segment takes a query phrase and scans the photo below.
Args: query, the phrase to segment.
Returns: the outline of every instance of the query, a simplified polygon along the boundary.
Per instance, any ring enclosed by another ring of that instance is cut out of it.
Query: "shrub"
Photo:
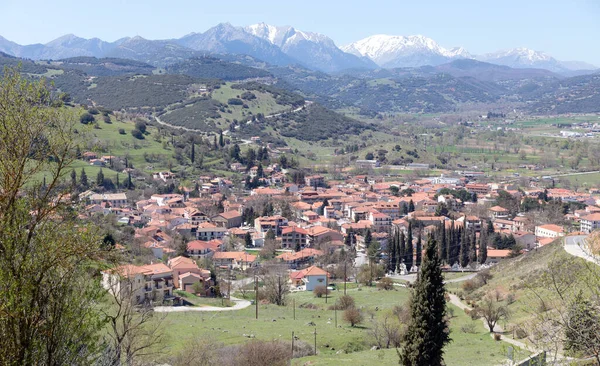
[[[313,291],[313,293],[316,297],[320,298],[324,295],[329,294],[329,290],[324,286],[316,286]]]
[[[284,342],[280,341],[265,341],[253,340],[240,346],[238,346],[236,352],[233,352],[235,359],[234,365],[256,366],[263,365],[287,365],[291,355],[289,350],[289,346]]]
[[[354,307],[345,310],[343,314],[343,319],[347,322],[353,327],[356,325],[361,323],[364,319],[363,315],[359,310]]]
[[[462,285],[462,290],[464,290],[466,292],[472,292],[480,287],[480,283],[478,281],[472,280],[466,280]]]
[[[95,115],[99,114],[99,113],[98,109],[94,108],[90,108],[88,111],[90,114]]]
[[[345,310],[349,308],[351,308],[355,306],[355,301],[353,297],[349,295],[344,295],[339,298],[337,303],[339,311],[340,310]]]
[[[230,105],[243,105],[244,103],[241,99],[237,98],[231,98],[226,102]]]
[[[137,139],[144,139],[144,135],[143,134],[140,130],[136,128],[137,129],[132,130],[131,132],[132,136],[136,138]]]
[[[494,333],[494,340],[496,341],[500,341],[501,339],[501,334],[497,333]]]
[[[95,119],[93,115],[89,113],[85,113],[80,117],[80,121],[82,124],[86,124],[86,125],[95,121]]]
[[[392,279],[388,277],[383,277],[377,284],[377,288],[388,291],[391,290],[393,290],[394,286],[394,283]]]
[[[109,115],[105,115],[103,118],[104,122],[108,124],[111,124],[112,123],[111,119]]]
[[[506,300],[508,305],[513,304],[515,301],[515,295],[513,293],[509,293],[508,295],[507,293]]]
[[[141,120],[138,120],[135,124],[135,129],[139,130],[142,134],[146,132],[147,126],[145,122]]]
[[[472,334],[476,333],[476,327],[474,322],[470,322],[470,323],[463,324],[460,329],[462,331],[460,332]]]
[[[119,134],[124,135],[126,134],[125,130],[123,128],[119,128],[118,130]]]

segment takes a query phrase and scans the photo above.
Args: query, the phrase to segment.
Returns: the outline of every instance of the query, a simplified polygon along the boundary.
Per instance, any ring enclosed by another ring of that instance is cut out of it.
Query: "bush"
[[[279,341],[265,341],[253,340],[237,347],[236,351],[231,353],[236,356],[235,357],[234,365],[256,366],[263,365],[287,365],[291,355],[290,352],[289,347],[285,342]],[[232,363],[225,362],[224,364],[230,364]]]
[[[89,113],[85,113],[80,117],[80,121],[82,124],[86,124],[86,125],[95,121],[95,119],[93,115]]]
[[[112,123],[111,119],[109,115],[105,115],[103,118],[104,122],[108,124],[111,124]]]
[[[476,332],[476,327],[474,322],[470,322],[470,323],[463,324],[460,329],[463,333],[475,334]]]
[[[462,285],[462,290],[463,290],[468,293],[472,292],[480,287],[480,283],[479,281],[471,280],[466,280]]]
[[[313,291],[313,293],[316,297],[320,298],[324,295],[329,294],[330,291],[324,286],[316,286]]]
[[[343,319],[347,322],[353,327],[356,325],[361,323],[364,319],[363,315],[359,310],[354,307],[345,310],[343,314]]]
[[[147,126],[145,122],[140,120],[138,120],[135,124],[135,129],[139,130],[142,134],[145,133],[146,133]]]
[[[381,289],[382,290],[387,290],[385,291],[393,290],[394,286],[394,283],[392,279],[388,277],[383,277],[377,284],[377,288]]]
[[[243,105],[244,103],[241,99],[237,98],[231,98],[226,102],[230,105]]]
[[[118,130],[119,134],[124,135],[126,134],[125,130],[123,128],[119,128]]]
[[[344,295],[339,298],[337,302],[338,308],[340,310],[345,310],[349,308],[353,308],[355,305],[355,301],[353,297],[349,295]]]
[[[494,340],[496,341],[500,341],[501,339],[501,334],[497,333],[494,333]]]
[[[144,135],[143,134],[140,130],[136,128],[137,129],[132,130],[131,132],[132,136],[136,138],[137,139],[144,139]]]

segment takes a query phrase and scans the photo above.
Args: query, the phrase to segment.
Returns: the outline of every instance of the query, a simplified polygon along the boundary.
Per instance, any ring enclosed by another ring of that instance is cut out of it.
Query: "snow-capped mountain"
[[[326,36],[318,33],[308,32],[298,30],[290,26],[275,26],[263,23],[259,23],[245,27],[245,31],[267,41],[278,47],[289,56],[297,60],[301,63],[311,68],[327,72],[333,72],[353,68],[373,68],[377,66],[369,59],[344,52],[337,47],[332,39]]]
[[[433,40],[422,35],[406,36],[374,35],[342,47],[343,51],[357,55],[368,57],[380,66],[388,68],[392,67],[416,67],[426,65],[437,65],[445,63],[457,58],[473,58],[464,48],[459,47],[449,50],[442,47]]]
[[[285,65],[297,62],[288,56],[277,46],[269,41],[256,36],[246,31],[240,27],[235,27],[228,23],[222,23],[202,33],[193,33],[176,40],[177,43],[195,50],[216,53],[246,54],[275,65]]]
[[[531,49],[520,47],[522,48],[517,48],[499,51],[478,56],[478,60],[511,67],[516,68],[541,68],[556,72],[561,72],[569,69],[561,64],[562,63],[551,56],[543,52],[531,50]]]

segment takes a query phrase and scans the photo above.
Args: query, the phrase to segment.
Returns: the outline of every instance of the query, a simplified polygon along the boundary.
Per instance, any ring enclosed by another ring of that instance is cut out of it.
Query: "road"
[[[568,236],[564,238],[564,248],[566,252],[570,254],[584,259],[595,264],[600,265],[600,258],[597,257],[590,254],[586,244],[587,235],[581,235],[577,236]]]
[[[477,271],[472,273],[466,274],[465,276],[445,281],[445,283],[451,283],[460,282],[472,279],[477,275]],[[403,275],[399,275],[389,276],[390,278],[394,279],[405,280],[403,281],[414,282],[416,279],[416,273],[412,273],[414,274]],[[448,272],[451,273],[455,273],[453,272]]]
[[[167,313],[174,312],[187,312],[191,311],[208,312],[212,312],[233,311],[240,310],[249,307],[252,303],[249,301],[240,299],[232,296],[231,301],[235,304],[231,307],[221,307],[207,306],[203,307],[183,306],[158,306],[154,308],[154,311],[159,312],[163,312]]]

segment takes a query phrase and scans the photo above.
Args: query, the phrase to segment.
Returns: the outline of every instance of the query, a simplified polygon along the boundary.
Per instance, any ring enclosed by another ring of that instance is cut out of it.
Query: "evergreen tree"
[[[195,143],[193,139],[192,138],[191,145],[190,160],[193,165],[195,161]]]
[[[246,232],[246,234],[244,236],[245,246],[248,247],[252,247],[253,244],[252,239],[250,232]]]
[[[415,265],[419,267],[421,266],[422,262],[422,234],[423,233],[419,232],[416,245],[416,261]]]
[[[233,145],[230,150],[230,157],[235,160],[239,162],[241,160],[240,157],[240,151],[241,151],[239,146],[237,143]]]
[[[409,214],[410,212],[414,212],[415,210],[415,206],[413,201],[412,198],[409,202],[408,209]]]
[[[346,246],[351,247],[352,247],[353,243],[354,243],[353,232],[352,228],[351,228],[346,232],[345,242],[344,242]]]
[[[262,150],[263,160],[267,160],[269,159],[269,155],[267,147],[265,145]]]
[[[410,308],[411,318],[404,340],[404,346],[400,353],[400,364],[407,366],[416,366],[443,365],[444,346],[451,341],[449,334],[449,326],[446,316],[446,310],[445,289],[441,267],[441,262],[437,254],[436,241],[430,237],[427,244],[423,262],[416,281]]]
[[[102,169],[100,169],[97,175],[96,181],[96,185],[99,186],[103,186],[104,184],[104,177]]]
[[[71,170],[70,176],[71,178],[71,183],[72,187],[76,187],[77,185],[77,175],[75,171],[76,170]]]
[[[120,187],[119,173],[117,173],[116,176],[116,188],[119,189]]]
[[[388,262],[387,271],[390,272],[394,272],[395,269],[397,265],[397,246],[395,238],[397,237],[390,232],[392,231],[388,232]]]
[[[469,263],[474,265],[477,261],[477,242],[476,233],[473,229],[472,233],[469,247]]]
[[[487,258],[487,238],[482,231],[482,235],[480,235],[479,247],[478,260],[480,264],[484,264],[486,262]]]
[[[486,224],[486,231],[488,235],[488,236],[495,233],[494,228],[492,221],[488,218]]]
[[[406,266],[409,271],[413,264],[414,256],[413,238],[412,227],[412,223],[409,222],[407,237],[406,244]]]
[[[213,148],[214,150],[218,150],[217,138],[215,134],[214,136],[213,143]]]
[[[263,178],[264,176],[264,171],[263,167],[261,163],[259,163],[257,170],[257,175],[259,178]]]
[[[465,267],[469,264],[469,260],[470,240],[467,234],[467,230],[463,228],[462,233],[460,245],[459,262],[461,267]]]
[[[224,147],[225,145],[223,134],[222,131],[219,136],[219,145],[220,147]]]
[[[127,189],[131,190],[132,189],[134,188],[131,177],[131,173],[129,170],[128,172],[127,185]]]
[[[367,229],[364,239],[364,243],[366,248],[368,249],[373,242],[372,234],[370,229]]]
[[[83,167],[80,173],[80,183],[82,186],[83,187],[87,189],[89,185],[87,175],[85,172],[84,168]]]
[[[399,248],[398,255],[399,261],[398,265],[405,263],[406,259],[406,239],[405,235],[403,231],[400,232],[399,244]]]
[[[448,261],[448,248],[446,234],[445,222],[440,223],[440,232],[441,230],[440,240],[438,246],[440,247],[441,257],[440,255],[441,260],[447,263]]]

